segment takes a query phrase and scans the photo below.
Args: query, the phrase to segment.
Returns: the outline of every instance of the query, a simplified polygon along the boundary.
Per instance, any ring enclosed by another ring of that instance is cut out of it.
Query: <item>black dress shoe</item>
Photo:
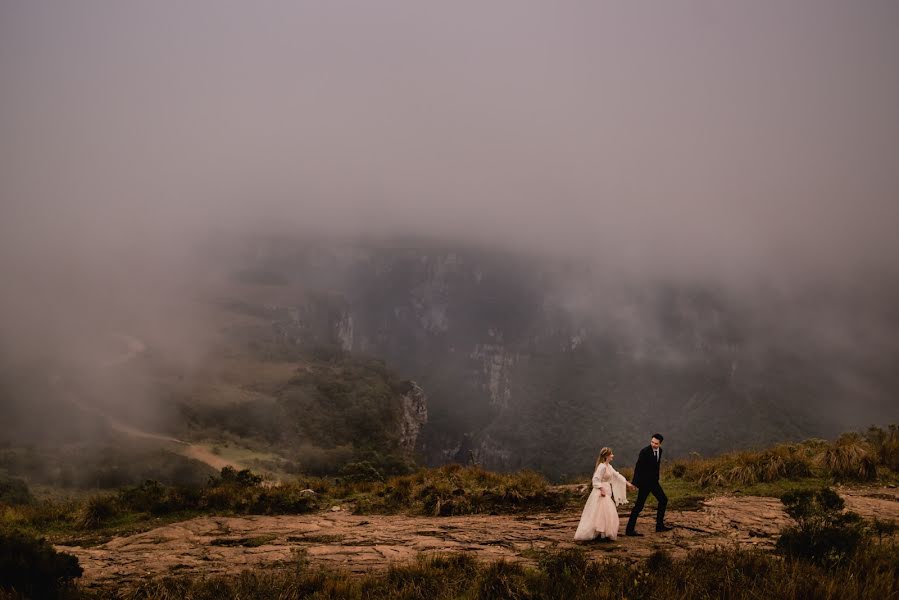
[[[656,528],[656,532],[663,532],[670,531],[674,528],[666,525],[661,525],[663,526],[657,526]]]
[[[641,537],[644,535],[635,531],[626,531],[625,535],[627,536],[634,537]]]

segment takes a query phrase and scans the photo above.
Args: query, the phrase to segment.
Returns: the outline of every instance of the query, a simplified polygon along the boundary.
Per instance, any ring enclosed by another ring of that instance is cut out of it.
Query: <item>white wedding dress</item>
[[[587,541],[592,540],[599,536],[613,540],[617,538],[619,527],[619,519],[616,506],[627,503],[626,494],[626,479],[606,463],[601,463],[596,469],[592,478],[592,484],[593,488],[586,502],[574,539],[578,541]],[[601,489],[605,492],[605,497],[600,494]]]

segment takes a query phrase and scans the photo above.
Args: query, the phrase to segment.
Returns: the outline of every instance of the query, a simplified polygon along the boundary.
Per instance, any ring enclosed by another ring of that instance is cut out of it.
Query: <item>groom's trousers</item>
[[[638,488],[638,494],[635,505],[630,515],[627,526],[626,531],[631,532],[635,531],[636,522],[638,516],[644,507],[646,500],[650,493],[658,500],[658,506],[656,520],[656,527],[658,528],[664,525],[664,517],[668,499],[658,481],[650,485],[644,485]]]

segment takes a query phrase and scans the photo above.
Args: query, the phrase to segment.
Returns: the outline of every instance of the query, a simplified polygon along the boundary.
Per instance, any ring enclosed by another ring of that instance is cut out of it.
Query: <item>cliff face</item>
[[[402,416],[400,426],[400,433],[399,444],[408,457],[413,458],[422,427],[427,423],[428,417],[426,396],[421,387],[416,382],[409,382],[409,391],[400,396],[402,407]]]
[[[769,306],[759,308],[712,286],[617,281],[582,264],[544,261],[492,251],[420,246],[344,246],[310,245],[257,252],[258,268],[276,269],[280,276],[303,284],[305,291],[292,306],[268,307],[274,325],[286,339],[377,355],[428,391],[429,422],[421,428],[417,449],[429,463],[474,459],[491,468],[535,467],[555,476],[584,470],[600,446],[613,445],[625,466],[654,431],[664,431],[673,456],[691,451],[707,452],[786,439],[828,434],[890,417],[888,397],[899,388],[889,365],[896,365],[896,354],[880,354],[879,360],[850,348],[837,352]]]

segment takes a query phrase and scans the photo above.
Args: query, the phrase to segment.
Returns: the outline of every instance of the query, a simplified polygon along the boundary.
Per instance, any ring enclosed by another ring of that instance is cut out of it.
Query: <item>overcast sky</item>
[[[892,0],[573,2],[284,1],[130,2],[4,0],[0,6],[0,178],[4,269],[61,260],[71,277],[113,255],[117,261],[176,257],[184,240],[211,232],[274,228],[349,233],[410,232],[502,242],[525,248],[592,254],[630,268],[755,275],[785,269],[828,278],[884,267],[895,273],[899,196],[899,3]]]

